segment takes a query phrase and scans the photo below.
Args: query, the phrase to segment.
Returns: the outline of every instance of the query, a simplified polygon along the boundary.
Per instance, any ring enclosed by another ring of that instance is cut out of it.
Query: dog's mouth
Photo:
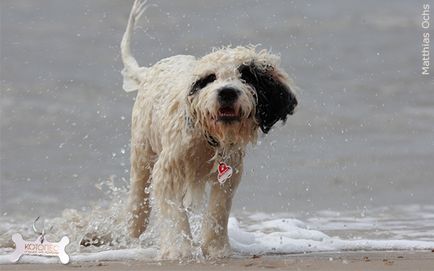
[[[229,123],[237,121],[240,121],[240,116],[238,110],[232,107],[221,107],[218,111],[217,120],[225,123]]]

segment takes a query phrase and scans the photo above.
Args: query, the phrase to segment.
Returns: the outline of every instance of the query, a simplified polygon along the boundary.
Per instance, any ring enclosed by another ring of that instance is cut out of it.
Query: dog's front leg
[[[187,215],[183,203],[183,198],[186,183],[183,174],[182,166],[175,162],[167,161],[163,155],[161,155],[155,165],[153,175],[153,181],[155,185],[155,197],[159,213],[160,237],[160,254],[162,259],[171,259],[190,258],[192,255],[192,239]]]
[[[228,235],[227,226],[232,203],[232,199],[235,193],[241,178],[242,172],[242,165],[239,165],[232,176],[223,184],[218,183],[217,179],[211,183],[212,185],[208,209],[203,221],[202,232],[202,251],[205,256],[212,258],[220,258],[229,256],[231,252]]]

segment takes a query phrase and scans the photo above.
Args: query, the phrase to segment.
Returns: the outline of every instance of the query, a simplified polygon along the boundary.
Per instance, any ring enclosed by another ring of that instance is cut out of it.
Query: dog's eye
[[[254,66],[250,65],[243,65],[241,66],[240,66],[238,70],[239,70],[241,76],[240,78],[246,82],[248,84],[254,85],[257,81],[258,81],[257,76],[254,70]]]
[[[199,90],[205,87],[209,84],[216,80],[216,75],[214,74],[210,74],[205,77],[200,79],[194,83],[190,92],[189,95],[191,95],[195,93]]]

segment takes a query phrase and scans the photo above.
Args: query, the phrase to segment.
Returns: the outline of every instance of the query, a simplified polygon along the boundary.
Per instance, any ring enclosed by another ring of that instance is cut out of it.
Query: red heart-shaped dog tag
[[[223,162],[222,161],[219,165],[218,169],[219,173],[220,174],[221,174],[227,171],[228,170],[228,166]]]
[[[226,180],[232,176],[232,168],[228,165],[223,162],[220,162],[218,168],[218,180],[220,184],[223,184]]]

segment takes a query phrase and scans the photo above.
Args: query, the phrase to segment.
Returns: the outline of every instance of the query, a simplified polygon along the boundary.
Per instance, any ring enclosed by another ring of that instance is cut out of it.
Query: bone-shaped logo
[[[58,256],[62,264],[67,264],[69,261],[69,257],[65,251],[65,247],[69,244],[70,240],[66,235],[57,243],[53,243],[49,242],[45,239],[43,235],[39,236],[35,241],[24,241],[20,233],[15,233],[12,237],[16,247],[15,251],[10,255],[10,259],[12,262],[16,262],[20,259],[22,255],[28,255],[51,256]]]

